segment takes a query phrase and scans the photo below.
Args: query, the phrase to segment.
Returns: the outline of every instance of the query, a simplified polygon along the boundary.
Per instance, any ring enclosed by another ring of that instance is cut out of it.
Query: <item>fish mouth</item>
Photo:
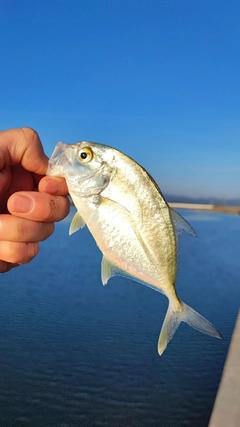
[[[65,144],[61,142],[59,142],[56,146],[49,160],[48,164],[47,175],[64,177],[65,173],[64,172],[65,167],[69,164],[69,158],[67,155],[67,144]]]

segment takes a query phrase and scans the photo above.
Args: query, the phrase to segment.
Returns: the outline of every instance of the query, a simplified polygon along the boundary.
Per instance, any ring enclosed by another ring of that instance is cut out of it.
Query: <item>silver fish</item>
[[[101,270],[102,282],[105,286],[111,277],[119,274],[141,282],[163,293],[169,299],[169,305],[159,338],[158,345],[158,354],[162,354],[182,321],[202,332],[221,339],[220,334],[210,322],[180,300],[177,295],[175,285],[177,273],[178,250],[177,245],[178,235],[183,231],[195,235],[195,231],[179,214],[169,207],[156,183],[146,170],[132,159],[116,149],[101,144],[89,142],[81,142],[74,144],[66,144],[59,142],[56,147],[49,161],[48,175],[65,177],[69,191],[77,210],[70,226],[70,234],[87,225],[103,255]]]

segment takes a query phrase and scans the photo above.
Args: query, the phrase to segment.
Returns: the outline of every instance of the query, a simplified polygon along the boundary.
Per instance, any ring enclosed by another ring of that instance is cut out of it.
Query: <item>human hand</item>
[[[5,272],[16,266],[31,261],[37,254],[39,250],[39,241],[44,240],[50,236],[54,230],[54,222],[62,220],[69,213],[69,200],[66,196],[68,192],[65,180],[60,178],[44,176],[47,170],[48,159],[43,150],[38,134],[30,128],[8,130],[0,132],[0,272]]]

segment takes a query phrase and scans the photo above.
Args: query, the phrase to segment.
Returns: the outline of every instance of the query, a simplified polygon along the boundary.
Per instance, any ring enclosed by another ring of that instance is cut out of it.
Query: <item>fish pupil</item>
[[[87,157],[87,153],[86,152],[82,152],[80,155],[80,156],[82,159],[86,159]]]

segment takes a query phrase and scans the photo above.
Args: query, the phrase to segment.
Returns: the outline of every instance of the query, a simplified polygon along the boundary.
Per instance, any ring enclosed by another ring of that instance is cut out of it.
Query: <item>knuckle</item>
[[[21,130],[23,132],[24,136],[27,140],[31,140],[32,141],[38,139],[39,139],[38,133],[32,128],[30,127],[22,127]]]
[[[25,258],[25,262],[23,263],[27,263],[31,261],[39,252],[39,244],[36,242],[32,242],[30,243],[25,243],[26,253]]]
[[[23,225],[23,222],[17,218],[18,219],[14,222],[13,233],[17,241],[23,234],[24,236],[25,232]]]
[[[30,262],[38,253],[39,251],[39,246],[38,242],[23,243],[19,242],[1,242],[0,247],[0,257],[3,261],[14,264],[22,264]]]
[[[56,213],[58,210],[58,199],[54,198],[52,198],[49,200],[48,207],[48,215],[46,219],[48,219],[50,220],[55,218],[56,214]]]
[[[53,222],[49,222],[45,223],[42,223],[41,230],[39,234],[39,239],[37,240],[41,241],[45,240],[53,234],[55,227],[55,226]]]
[[[9,271],[13,268],[14,268],[14,264],[4,261],[0,260],[0,273],[5,273]]]
[[[58,214],[56,220],[57,221],[59,221],[65,218],[68,214],[70,210],[70,203],[68,198],[64,196],[63,196],[59,198],[59,205]]]
[[[56,197],[51,197],[48,203],[48,208],[46,211],[45,217],[45,221],[59,221],[63,219],[69,212],[70,206],[69,201],[66,197],[60,196]]]
[[[48,223],[48,225],[46,235],[47,238],[52,235],[55,229],[55,225],[54,222],[52,222]]]
[[[41,213],[41,217],[39,216],[38,220],[40,220],[44,222],[51,222],[55,220],[57,209],[58,211],[58,205],[57,200],[53,197],[49,198],[49,195],[45,194],[45,195],[47,198],[46,202],[44,205],[44,210],[42,207]]]

